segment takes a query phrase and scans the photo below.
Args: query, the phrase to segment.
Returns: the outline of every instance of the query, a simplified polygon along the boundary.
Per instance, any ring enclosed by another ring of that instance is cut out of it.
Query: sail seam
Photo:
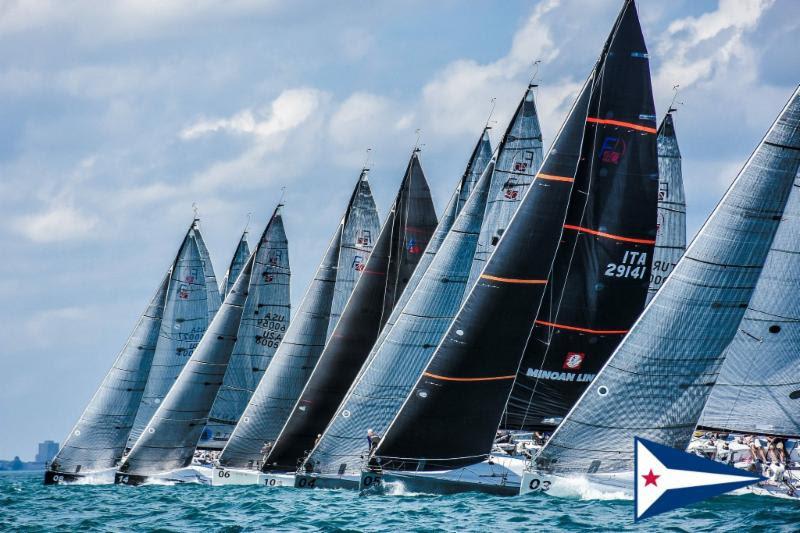
[[[626,237],[605,232],[594,230],[580,226],[575,225],[565,224],[563,228],[574,230],[579,232],[591,234],[597,236],[611,239],[625,242],[629,242],[643,244],[655,244],[655,239],[646,239]]]
[[[647,133],[656,134],[657,132],[656,128],[641,125],[629,122],[615,120],[609,119],[603,119],[591,117],[587,117],[587,122],[608,125],[627,127],[635,130],[642,131]]]

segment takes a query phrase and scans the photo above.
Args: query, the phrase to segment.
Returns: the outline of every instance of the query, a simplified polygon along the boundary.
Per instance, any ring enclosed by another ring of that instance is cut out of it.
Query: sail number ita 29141
[[[647,272],[647,253],[630,250],[626,250],[620,262],[610,262],[606,265],[604,275],[608,277],[642,279],[644,279]]]

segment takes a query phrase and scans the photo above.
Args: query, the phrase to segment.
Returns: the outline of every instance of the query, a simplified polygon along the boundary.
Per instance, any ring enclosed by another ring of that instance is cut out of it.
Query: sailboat
[[[403,399],[396,394],[403,386],[397,381],[420,359],[425,360],[444,331],[461,300],[484,211],[494,164],[490,161],[449,231],[439,227],[434,236],[438,238],[444,230],[447,236],[421,276],[405,289],[414,291],[409,298],[401,298],[402,309],[399,314],[393,313],[391,323],[384,327],[392,329],[357,360],[345,360],[346,349],[338,358],[326,362],[327,346],[325,353],[267,459],[267,468],[296,468],[298,458],[302,463],[316,442],[317,446],[299,470],[296,487],[357,487],[360,474],[359,456],[362,441],[368,427],[379,419],[365,419],[365,414],[378,412],[388,419],[393,400],[398,404]],[[464,176],[472,175],[475,165],[483,165],[481,154],[490,154],[486,132],[485,150],[474,150]],[[466,183],[463,177],[452,197],[446,213],[459,204]],[[341,439],[331,419],[343,421],[345,429],[355,433],[352,440]],[[366,398],[360,395],[362,389],[378,382],[382,393]],[[331,446],[339,446],[335,465],[322,465]],[[347,444],[352,458],[346,458],[343,453]],[[342,463],[350,463],[350,468],[340,472]],[[366,366],[355,383],[354,379],[362,366]]]
[[[284,484],[279,478],[273,477],[268,480],[260,473],[264,441],[262,434],[269,422],[269,414],[261,408],[271,398],[265,393],[278,394],[281,399],[298,394],[305,380],[303,376],[310,372],[325,344],[332,316],[337,285],[346,293],[353,285],[352,280],[361,277],[375,244],[373,238],[377,234],[379,222],[368,179],[368,168],[361,171],[342,218],[294,319],[287,329],[267,370],[251,396],[219,458],[219,467],[212,471],[212,485],[261,483]],[[283,378],[276,381],[264,381],[269,374]],[[267,387],[276,385],[280,388],[276,392]]]
[[[379,474],[385,482],[400,481],[408,490],[447,493],[475,490],[504,495],[517,494],[523,463],[521,459],[491,457],[492,444],[513,385],[527,375],[518,373],[521,357],[529,365],[548,370],[554,364],[562,373],[571,352],[582,354],[585,367],[608,356],[620,337],[618,332],[630,326],[643,307],[649,282],[648,272],[655,236],[657,181],[656,128],[647,54],[634,5],[625,4],[602,53],[531,189],[444,339],[377,447],[361,485],[371,485]],[[573,185],[567,201],[550,202],[550,218],[545,222],[528,218],[533,210],[543,216],[541,202],[554,191],[553,174]],[[497,279],[506,280],[509,265],[514,265],[531,286],[527,291],[496,292]],[[551,172],[550,156],[576,151],[581,154],[570,174]],[[580,368],[566,369],[577,376],[560,384],[581,387]],[[537,407],[539,399],[527,394],[524,399]],[[509,415],[519,416],[509,405]]]
[[[288,321],[289,309],[288,289],[289,277],[287,242],[281,214],[281,205],[277,205],[255,250],[246,263],[225,301],[175,382],[143,432],[121,464],[115,478],[116,483],[137,485],[151,479],[185,481],[204,480],[196,469],[185,469],[191,465],[196,446],[207,421],[209,412],[227,373],[229,360],[239,339],[253,333],[249,328],[241,329],[243,311],[248,310],[250,322],[261,320],[280,322],[274,316],[284,316]],[[252,294],[251,305],[246,305]]]
[[[132,428],[129,434],[127,448],[132,447],[157,409],[195,349],[219,307],[219,294],[210,259],[199,230],[198,219],[194,219],[189,232],[191,239],[186,241],[173,268],[158,339],[146,383]]]
[[[315,365],[299,369],[294,361],[289,359],[270,369],[259,388],[258,397],[253,400],[258,403],[259,413],[264,417],[261,432],[262,442],[274,444],[315,367],[323,365],[316,379],[324,381],[334,372],[333,384],[326,382],[323,386],[336,386],[340,379],[346,388],[365,359],[396,302],[405,288],[434,231],[437,221],[427,182],[419,160],[419,149],[414,149],[394,202],[379,234],[372,252],[332,334]],[[291,475],[297,466],[296,462],[288,467],[277,465],[269,470]],[[269,469],[266,463],[261,469]]]
[[[171,331],[180,324],[174,307],[190,299],[190,294],[200,295],[206,291],[202,286],[204,279],[197,279],[193,274],[200,267],[199,252],[196,242],[197,221],[193,220],[171,265],[123,348],[56,456],[45,473],[45,485],[81,481],[113,482],[113,473],[124,454],[150,372],[161,330]],[[206,317],[202,306],[198,306],[199,323]],[[166,317],[166,323],[162,324],[167,304],[174,308]]]
[[[227,271],[220,287],[220,290],[223,300],[232,287],[250,255],[249,245],[247,239],[248,233],[246,229],[241,236]]]
[[[542,163],[543,157],[543,143],[534,90],[538,86],[530,82],[514,113],[500,142],[496,164],[488,197],[488,203],[474,255],[467,287],[472,287],[476,281],[525,195]]]
[[[673,114],[676,110],[670,106],[659,128],[657,140],[658,148],[659,181],[658,200],[658,226],[647,300],[649,302],[672,271],[686,248],[686,206],[681,164],[681,156],[676,135]]]
[[[796,195],[798,170],[800,166],[800,88],[797,89],[665,282],[621,344],[525,472],[520,492],[545,491],[555,495],[575,495],[587,490],[632,495],[634,487],[633,466],[635,436],[679,449],[686,449],[710,392],[716,383],[726,355],[726,348],[733,340],[752,297],[779,226],[784,224],[789,193]]]
[[[219,388],[208,416],[207,424],[201,435],[198,447],[205,450],[221,450],[232,432],[290,324],[290,269],[287,243],[282,220],[282,206],[278,206],[275,211],[255,251],[255,271],[246,287],[247,297],[230,359],[225,370],[223,382]]]

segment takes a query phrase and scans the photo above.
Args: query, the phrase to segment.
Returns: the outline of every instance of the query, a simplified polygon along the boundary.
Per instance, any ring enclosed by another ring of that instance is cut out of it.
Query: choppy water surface
[[[404,531],[448,530],[453,531],[520,530],[524,531],[583,530],[608,531],[634,530],[707,531],[800,531],[800,503],[754,496],[725,496],[633,525],[631,501],[568,500],[539,495],[509,498],[472,494],[445,496],[402,494],[387,496],[362,496],[350,491],[271,489],[259,486],[245,487],[210,487],[197,485],[129,487],[125,486],[42,486],[40,473],[0,474],[0,529],[39,531],[48,530],[126,530],[195,531],[202,528],[210,531],[305,530],[358,531],[363,530]]]

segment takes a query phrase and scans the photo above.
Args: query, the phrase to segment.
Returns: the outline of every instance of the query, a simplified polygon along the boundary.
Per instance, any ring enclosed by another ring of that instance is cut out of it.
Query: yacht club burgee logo
[[[708,459],[636,437],[634,441],[634,519],[639,520],[699,501],[755,483],[764,479],[760,476]]]

